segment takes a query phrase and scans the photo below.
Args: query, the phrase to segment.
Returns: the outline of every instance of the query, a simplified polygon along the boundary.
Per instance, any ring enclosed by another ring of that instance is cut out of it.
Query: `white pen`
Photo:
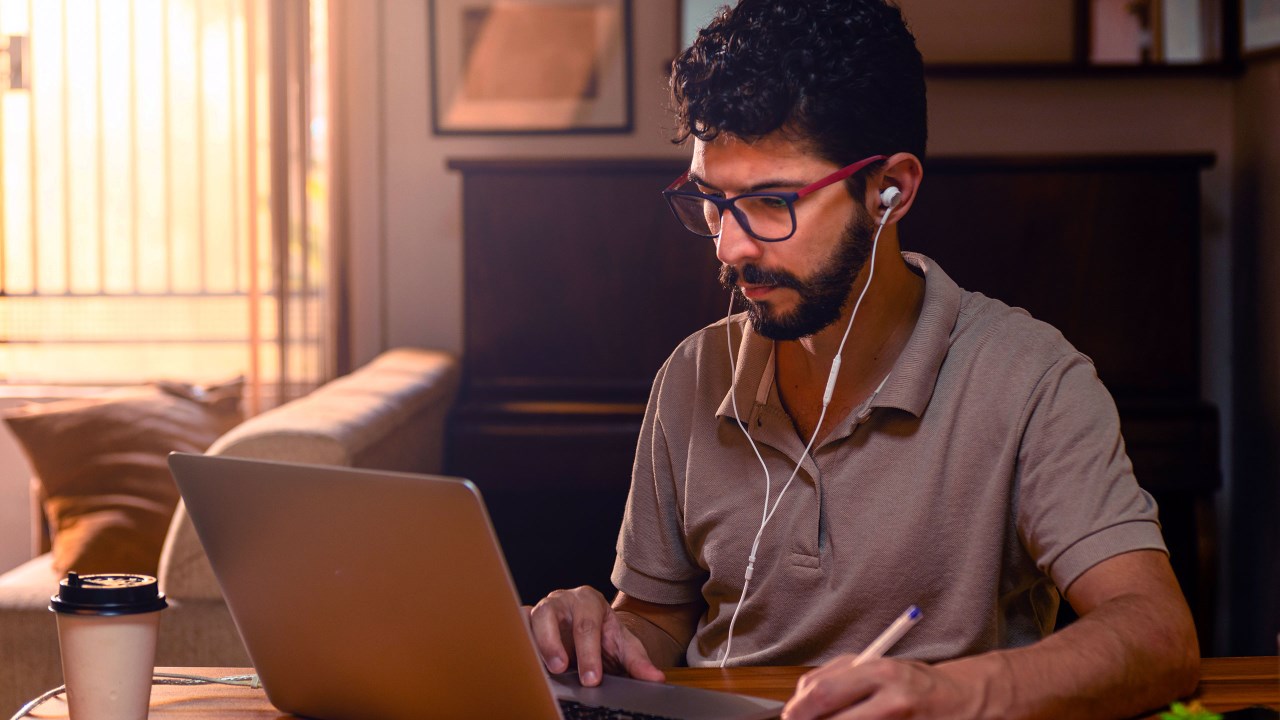
[[[867,661],[880,658],[912,627],[921,619],[922,614],[917,606],[912,605],[892,623],[870,644],[855,658],[852,665],[857,666]]]

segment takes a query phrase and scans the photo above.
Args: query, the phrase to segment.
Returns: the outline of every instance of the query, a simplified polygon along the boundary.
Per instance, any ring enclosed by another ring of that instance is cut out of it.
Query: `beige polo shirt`
[[[763,534],[749,592],[735,628],[730,665],[814,664],[864,647],[911,604],[920,606],[924,618],[889,654],[931,662],[1034,642],[1052,630],[1061,589],[1102,560],[1135,549],[1164,549],[1153,499],[1138,487],[1120,433],[1115,405],[1089,360],[1049,326],[982,294],[963,291],[931,259],[903,253],[925,280],[925,297],[919,322],[881,391],[841,421],[803,465]],[[760,525],[765,499],[765,473],[734,418],[728,345],[734,345],[737,406],[771,474],[772,502],[804,452],[802,442],[781,404],[770,372],[773,342],[754,333],[742,314],[699,331],[680,345],[657,374],[643,425],[613,573],[613,584],[632,597],[658,603],[705,601],[707,608],[686,654],[690,666],[718,663],[742,586],[750,545]]]

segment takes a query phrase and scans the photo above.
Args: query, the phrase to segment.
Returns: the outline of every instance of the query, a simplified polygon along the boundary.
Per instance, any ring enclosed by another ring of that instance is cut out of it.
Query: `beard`
[[[869,259],[873,246],[874,224],[867,215],[860,213],[846,227],[831,257],[810,278],[802,279],[784,270],[766,270],[752,264],[744,265],[741,270],[729,265],[721,265],[719,277],[721,285],[733,292],[736,302],[745,302],[749,319],[756,333],[773,340],[794,340],[813,335],[833,324],[851,299],[851,289],[855,279]],[[799,302],[791,312],[783,314],[769,301],[747,300],[736,284],[740,276],[748,284],[790,288],[800,294]]]

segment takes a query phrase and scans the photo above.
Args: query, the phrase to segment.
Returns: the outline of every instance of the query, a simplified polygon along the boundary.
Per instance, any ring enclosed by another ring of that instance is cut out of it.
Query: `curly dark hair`
[[[709,142],[724,133],[750,142],[779,130],[840,167],[871,155],[908,151],[923,159],[927,133],[925,89],[922,59],[898,7],[884,0],[742,0],[733,8],[724,8],[673,63],[670,85],[677,124],[674,142],[683,143],[690,135]]]

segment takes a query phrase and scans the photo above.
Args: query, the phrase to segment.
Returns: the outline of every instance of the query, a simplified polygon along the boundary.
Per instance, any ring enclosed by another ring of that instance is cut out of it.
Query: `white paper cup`
[[[168,604],[157,589],[154,577],[138,575],[78,575],[72,573],[60,583],[60,592],[51,599],[50,609],[56,613],[63,671],[71,720],[146,720],[148,712],[160,611]]]

